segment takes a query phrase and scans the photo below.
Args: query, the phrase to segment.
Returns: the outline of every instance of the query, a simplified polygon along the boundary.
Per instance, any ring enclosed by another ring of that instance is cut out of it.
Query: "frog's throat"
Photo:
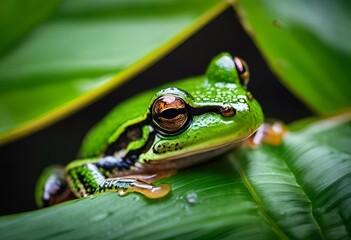
[[[180,169],[206,161],[214,157],[218,156],[231,150],[233,150],[237,147],[242,143],[244,139],[235,142],[227,143],[211,147],[207,147],[206,149],[201,149],[177,155],[173,157],[169,157],[155,161],[150,161],[146,160],[142,163],[142,167],[148,171],[156,171],[172,169]]]
[[[206,148],[201,148],[173,156],[169,156],[162,158],[162,157],[156,160],[149,160],[145,159],[139,162],[139,166],[149,171],[154,171],[172,169],[178,169],[185,168],[192,165],[209,160],[210,159],[235,149],[245,142],[250,138],[256,133],[257,129],[250,134],[237,140],[219,143],[210,147],[206,146]]]

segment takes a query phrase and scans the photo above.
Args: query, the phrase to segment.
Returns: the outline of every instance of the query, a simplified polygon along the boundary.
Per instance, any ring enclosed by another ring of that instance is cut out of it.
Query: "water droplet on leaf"
[[[198,195],[195,193],[190,193],[186,195],[186,202],[191,205],[195,205],[197,203],[198,199]]]

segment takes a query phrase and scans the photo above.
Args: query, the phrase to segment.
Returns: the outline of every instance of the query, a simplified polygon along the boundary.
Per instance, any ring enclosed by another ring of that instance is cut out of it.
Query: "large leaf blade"
[[[208,238],[219,237],[231,239],[235,238],[248,239],[331,239],[350,238],[351,194],[351,154],[350,150],[351,116],[347,114],[340,117],[316,122],[286,136],[283,145],[277,147],[266,145],[254,150],[243,148],[236,152],[225,155],[221,158],[214,159],[210,163],[181,171],[176,176],[160,181],[172,184],[173,191],[168,197],[158,200],[149,200],[134,193],[122,198],[112,193],[102,194],[69,202],[42,210],[0,218],[0,237],[5,238],[17,238],[24,235],[33,238],[77,238],[94,237],[133,239],[142,237],[163,238]]]
[[[286,238],[305,239],[320,238],[318,231],[310,212],[310,202],[301,189],[296,180],[285,164],[268,150],[269,154],[263,150],[252,154],[249,161],[245,155],[239,156],[234,160],[241,175],[247,187],[256,201],[261,210],[265,215],[268,222]]]
[[[207,1],[193,1],[189,3],[182,1],[157,2],[149,1],[137,4],[131,1],[109,1],[96,3],[95,1],[65,1],[55,15],[48,21],[37,27],[12,50],[0,59],[0,112],[2,117],[0,121],[0,143],[7,142],[30,133],[47,125],[69,114],[110,91],[148,66],[165,54],[219,13],[226,8],[227,4],[214,0]],[[39,100],[31,102],[31,98]]]
[[[269,146],[263,146],[260,150],[246,153],[244,148],[236,160],[242,175],[247,176],[247,185],[252,186],[253,190],[265,207],[274,221],[291,237],[295,239],[344,239],[350,237],[350,217],[351,210],[348,206],[351,202],[351,189],[349,185],[351,181],[351,159],[350,150],[344,147],[350,144],[351,122],[340,124],[335,122],[345,120],[331,119],[307,127],[299,132],[292,132],[284,139],[284,145],[277,148]],[[339,144],[335,144],[335,136]],[[350,118],[349,114],[342,117]],[[287,191],[290,187],[292,191]]]
[[[188,170],[180,173],[176,178],[167,180],[173,187],[172,194],[165,199],[151,201],[139,196],[132,194],[122,198],[117,197],[116,194],[102,194],[92,198],[82,199],[50,208],[23,215],[18,218],[14,217],[2,218],[1,228],[10,230],[13,224],[17,225],[20,217],[22,221],[31,221],[31,226],[18,229],[16,233],[11,231],[1,231],[2,237],[9,238],[24,235],[30,238],[52,238],[59,237],[79,238],[90,237],[97,238],[101,237],[109,238],[137,239],[142,237],[157,239],[168,238],[178,236],[197,237],[214,236],[220,234],[233,237],[248,236],[257,237],[261,235],[274,237],[274,233],[265,224],[261,225],[263,221],[248,192],[240,182],[240,178],[228,161],[218,166],[214,164],[198,168],[199,171]],[[198,200],[193,204],[187,202],[187,195],[196,193]],[[44,220],[48,216],[55,216],[52,221]],[[218,206],[227,206],[224,208],[217,208],[214,203]],[[195,189],[192,187],[195,183],[199,188]],[[236,232],[230,231],[235,226]],[[51,229],[48,231],[41,231],[44,229]]]

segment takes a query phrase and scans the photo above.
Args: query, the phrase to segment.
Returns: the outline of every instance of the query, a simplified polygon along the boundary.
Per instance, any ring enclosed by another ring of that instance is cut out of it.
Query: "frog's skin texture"
[[[66,167],[64,177],[67,181],[69,188],[77,198],[101,192],[114,191],[124,194],[133,191],[139,192],[151,198],[163,197],[169,190],[168,186],[154,186],[148,181],[143,179],[144,176],[159,172],[183,168],[208,159],[231,149],[254,133],[263,122],[263,113],[258,103],[247,90],[248,70],[246,65],[238,58],[233,58],[229,53],[222,53],[214,58],[210,64],[205,76],[201,78],[192,78],[168,84],[153,91],[146,92],[119,104],[98,124],[87,134],[81,148],[79,159],[72,162]],[[51,195],[38,201],[40,205],[47,205],[51,197],[55,197],[61,190],[54,191]],[[43,188],[50,189],[49,185],[42,184],[40,192]],[[49,195],[44,192],[43,196]]]

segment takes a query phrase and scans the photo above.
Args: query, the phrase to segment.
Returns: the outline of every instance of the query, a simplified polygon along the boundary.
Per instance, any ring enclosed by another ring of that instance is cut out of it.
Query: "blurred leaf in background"
[[[313,0],[309,1],[299,0],[295,1],[289,0],[284,1],[278,0],[240,0],[234,5],[237,12],[241,17],[243,25],[254,40],[266,58],[272,69],[292,92],[293,92],[313,110],[321,114],[331,114],[351,107],[350,81],[351,71],[351,33],[349,29],[351,25],[351,1],[346,0],[326,1]]]
[[[145,68],[168,52],[211,19],[225,9],[229,5],[217,0],[195,1],[72,1],[51,2],[43,1],[10,1],[1,2],[1,36],[7,36],[0,41],[0,52],[2,56],[0,62],[0,143],[4,143],[42,128],[76,110],[110,91]]]
[[[29,33],[31,30],[51,16],[59,5],[61,0],[49,1],[29,1],[17,0],[9,1],[3,0],[5,1],[1,1],[0,16],[0,31],[1,35],[0,42],[0,56],[4,56],[8,52],[23,38],[25,34]]]

